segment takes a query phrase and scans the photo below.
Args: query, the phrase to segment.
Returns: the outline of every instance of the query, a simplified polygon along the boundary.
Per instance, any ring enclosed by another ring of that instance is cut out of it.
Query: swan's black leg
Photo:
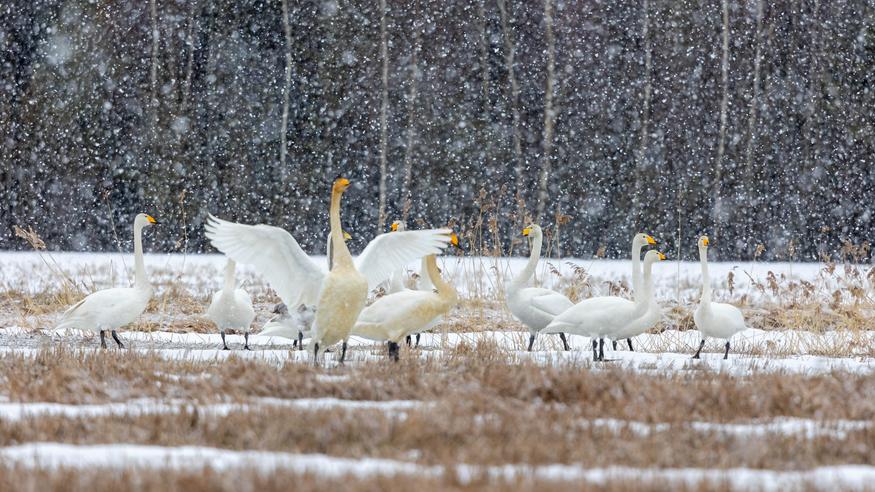
[[[225,334],[225,330],[221,330],[221,336],[223,343],[223,350],[230,350],[226,343]]]
[[[730,345],[729,341],[727,341],[725,347],[725,349],[724,360],[728,359],[728,354],[730,349]]]
[[[244,333],[244,339],[245,341],[244,350],[251,350],[248,344],[249,333],[248,331]]]
[[[342,345],[342,349],[340,359],[340,364],[344,364],[345,357],[347,350],[347,342],[343,340]]]
[[[314,343],[314,366],[318,366],[319,343]]]
[[[701,341],[698,349],[694,356],[691,358],[695,359],[699,359],[700,357],[700,353],[705,344],[705,340],[703,338]]]
[[[594,338],[592,341],[593,357],[593,361],[598,361],[598,352],[597,354],[598,343],[597,339]]]
[[[533,346],[536,336],[535,334],[531,334],[530,337],[528,347],[528,351],[531,352],[533,347]]]
[[[570,347],[567,341],[566,336],[564,333],[559,333],[559,336],[563,344],[563,348],[565,351],[569,351]]]
[[[615,351],[617,350],[617,344],[616,340],[612,340],[612,350]]]
[[[412,347],[412,339],[410,335],[407,335],[405,339],[406,343],[408,347]]]
[[[100,330],[99,332],[101,341],[101,348],[106,349],[107,347],[105,339],[105,332],[104,330]]]
[[[118,346],[118,348],[123,349],[124,347],[123,343],[120,340],[117,334],[116,330],[112,330],[111,333],[113,339],[114,339]]]
[[[296,349],[298,346],[298,342],[297,338],[293,340],[293,349]]]
[[[416,336],[415,348],[418,348],[420,342],[421,334],[419,333],[417,333]]]
[[[298,333],[297,343],[298,347],[299,350],[303,350],[303,334],[300,330]]]
[[[604,338],[600,338],[599,341],[599,361],[604,361]]]
[[[631,338],[627,338],[627,342],[628,344],[629,350],[634,352],[633,346]]]

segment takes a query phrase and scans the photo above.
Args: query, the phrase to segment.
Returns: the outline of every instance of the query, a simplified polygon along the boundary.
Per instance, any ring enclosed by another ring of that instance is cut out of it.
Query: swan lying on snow
[[[604,296],[591,298],[581,301],[558,316],[546,327],[541,332],[546,333],[564,332],[592,337],[593,361],[604,361],[604,338],[612,339],[618,336],[624,328],[633,324],[640,318],[648,314],[649,303],[644,300],[634,301],[614,296]],[[655,262],[664,260],[666,256],[652,249],[645,254],[643,281],[646,292],[652,292],[652,266]],[[532,301],[537,305],[538,299]]]
[[[315,307],[302,304],[297,308],[291,312],[284,303],[279,303],[274,308],[273,313],[276,315],[266,323],[259,334],[259,336],[276,336],[293,339],[293,347],[303,351],[303,338],[312,336],[312,327],[315,317]]]
[[[244,349],[249,350],[248,342],[250,326],[255,317],[255,312],[249,295],[243,288],[235,289],[235,260],[228,259],[224,274],[224,284],[223,289],[213,294],[211,303],[206,313],[206,317],[215,323],[221,334],[224,350],[229,350],[225,338],[227,329],[235,329],[244,331],[245,342]]]
[[[368,292],[394,272],[408,263],[429,254],[438,254],[450,241],[450,229],[411,231],[382,234],[371,241],[359,257],[354,261],[346,245],[340,221],[341,197],[350,185],[349,179],[339,178],[333,184],[330,210],[331,242],[331,269],[327,273],[309,258],[291,234],[280,228],[271,226],[238,224],[211,217],[207,225],[207,236],[215,247],[236,261],[253,265],[257,272],[265,277],[287,306],[316,305],[312,342],[316,359],[325,348],[337,342],[344,342],[340,360],[345,358],[346,340],[365,303]]]
[[[693,358],[699,360],[701,351],[705,343],[705,337],[711,337],[726,340],[725,347],[724,360],[728,358],[730,347],[730,338],[737,333],[746,329],[743,313],[736,307],[729,304],[711,302],[711,290],[708,270],[707,253],[709,245],[709,240],[707,236],[701,236],[698,242],[703,284],[701,298],[699,305],[694,313],[695,324],[702,336],[700,344]]]
[[[533,241],[529,259],[524,269],[508,284],[506,303],[512,314],[529,329],[530,335],[528,347],[528,351],[532,350],[537,333],[546,327],[555,317],[574,305],[566,296],[552,290],[544,288],[525,287],[534,274],[539,260],[543,239],[542,229],[536,223],[522,230],[524,236],[531,237]],[[558,332],[565,350],[570,350],[564,333]]]
[[[73,328],[100,332],[101,348],[106,348],[105,332],[110,331],[119,348],[125,348],[115,330],[132,322],[144,312],[153,294],[153,290],[146,276],[142,244],[142,230],[159,222],[148,214],[140,213],[134,219],[135,280],[134,286],[129,288],[113,288],[94,292],[65,311],[56,329]]]

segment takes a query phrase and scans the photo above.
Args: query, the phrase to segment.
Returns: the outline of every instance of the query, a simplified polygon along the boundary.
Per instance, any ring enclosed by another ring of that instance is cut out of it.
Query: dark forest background
[[[875,131],[875,7],[866,0],[763,1],[361,0],[296,1],[292,0],[28,0],[1,3],[0,17],[0,249],[22,249],[28,245],[13,235],[12,225],[32,226],[53,250],[111,250],[129,247],[132,215],[145,210],[165,222],[146,242],[152,251],[209,251],[201,229],[207,213],[247,223],[264,222],[288,228],[308,251],[324,251],[330,182],[342,173],[356,184],[346,196],[343,218],[359,249],[384,225],[404,215],[412,225],[472,224],[482,216],[495,219],[505,243],[530,216],[552,229],[559,217],[561,254],[624,256],[636,229],[652,233],[669,252],[692,258],[697,234],[715,235],[720,259],[816,259],[866,242],[872,229]]]

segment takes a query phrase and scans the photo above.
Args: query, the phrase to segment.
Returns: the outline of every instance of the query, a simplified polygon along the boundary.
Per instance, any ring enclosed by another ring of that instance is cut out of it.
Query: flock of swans
[[[222,289],[214,294],[205,315],[220,331],[225,351],[229,349],[224,337],[227,330],[241,330],[245,336],[244,349],[249,349],[249,330],[256,314],[248,292],[236,286],[236,263],[247,264],[266,279],[282,301],[275,309],[276,316],[264,326],[260,334],[290,338],[300,350],[307,337],[316,363],[328,347],[341,342],[340,363],[344,361],[350,335],[388,344],[388,356],[397,362],[402,341],[411,344],[414,335],[418,346],[420,334],[434,327],[459,302],[455,288],[443,279],[435,257],[450,246],[459,246],[457,236],[449,229],[407,230],[402,222],[392,223],[391,231],[375,237],[355,259],[346,246],[347,235],[340,225],[341,198],[351,183],[343,177],[333,182],[329,213],[328,270],[311,259],[289,232],[275,226],[238,224],[210,216],[205,231],[212,244],[228,257]],[[526,267],[507,285],[507,308],[530,332],[528,348],[531,352],[537,333],[558,334],[566,351],[570,349],[565,333],[591,337],[594,361],[604,361],[604,343],[607,338],[615,345],[624,338],[633,351],[632,338],[652,328],[661,318],[661,309],[655,298],[652,274],[653,264],[667,258],[656,250],[648,250],[640,261],[643,248],[657,244],[651,236],[641,233],[634,235],[631,248],[633,299],[614,296],[591,297],[575,303],[560,293],[546,288],[528,287],[538,265],[543,239],[542,229],[534,223],[521,232],[533,241]],[[142,243],[143,229],[159,222],[147,214],[138,214],[134,221],[135,281],[133,287],[105,289],[91,294],[65,311],[57,328],[74,328],[99,332],[102,348],[106,348],[105,333],[109,331],[119,348],[125,348],[116,331],[142,315],[153,293],[145,271]],[[712,302],[707,263],[708,237],[702,236],[698,242],[703,282],[701,299],[693,317],[702,337],[694,358],[699,358],[707,336],[726,341],[724,359],[728,358],[730,337],[746,328],[741,311],[732,305]],[[406,265],[418,259],[421,263],[419,283],[413,290],[403,285]],[[369,293],[387,282],[386,294],[366,306]]]

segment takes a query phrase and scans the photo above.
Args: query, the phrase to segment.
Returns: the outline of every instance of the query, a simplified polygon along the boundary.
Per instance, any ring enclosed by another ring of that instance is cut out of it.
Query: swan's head
[[[533,237],[539,237],[542,235],[542,231],[539,225],[535,224],[531,224],[522,230],[522,235],[526,237],[532,236]]]
[[[338,177],[333,184],[333,191],[341,193],[346,191],[350,185],[350,181],[343,177]]]
[[[653,263],[658,261],[662,261],[666,260],[666,256],[662,253],[658,251],[654,250],[650,250],[645,254],[644,261],[648,263]]]
[[[633,244],[637,247],[642,247],[648,245],[656,245],[655,239],[651,236],[647,234],[643,233],[639,233],[634,236],[633,240]]]
[[[135,218],[135,225],[142,227],[155,225],[160,223],[150,215],[143,213],[139,213]]]
[[[455,247],[455,248],[462,249],[458,235],[456,233],[452,233],[451,235],[450,244]]]
[[[709,239],[707,236],[701,236],[698,241],[698,247],[701,249],[706,249],[708,248],[710,244]]]
[[[391,231],[394,232],[401,231],[405,231],[406,227],[405,223],[399,220],[395,220],[391,225]]]

